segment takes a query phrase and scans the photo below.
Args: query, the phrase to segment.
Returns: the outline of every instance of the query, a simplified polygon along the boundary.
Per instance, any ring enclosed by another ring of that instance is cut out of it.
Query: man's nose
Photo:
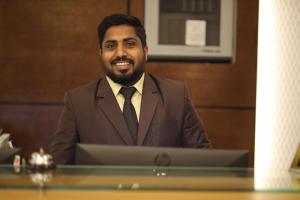
[[[121,58],[125,56],[127,56],[127,52],[125,47],[123,46],[125,45],[118,45],[117,52],[116,52],[118,57],[122,57]]]

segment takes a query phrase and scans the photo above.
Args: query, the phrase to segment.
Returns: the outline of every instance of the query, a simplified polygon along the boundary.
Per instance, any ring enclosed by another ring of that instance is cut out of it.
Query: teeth
[[[128,62],[120,62],[116,63],[117,66],[128,65],[130,63]]]

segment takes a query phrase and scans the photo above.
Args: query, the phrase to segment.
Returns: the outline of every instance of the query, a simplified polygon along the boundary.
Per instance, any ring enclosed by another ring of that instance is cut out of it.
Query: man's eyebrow
[[[133,37],[129,37],[131,38],[126,38],[122,41],[126,41],[133,40],[137,41],[137,39]]]
[[[132,37],[128,37],[130,38],[126,38],[121,41],[124,42],[133,41],[137,42],[138,40],[139,39]],[[118,41],[113,39],[109,39],[105,41],[102,43],[105,44],[117,43]]]
[[[111,39],[104,41],[104,43],[114,43],[118,41],[116,40]],[[137,39],[133,37],[129,37],[131,38],[126,38],[121,41],[126,41],[133,40],[137,41]]]
[[[104,41],[104,43],[115,43],[117,41],[115,40],[108,40]]]

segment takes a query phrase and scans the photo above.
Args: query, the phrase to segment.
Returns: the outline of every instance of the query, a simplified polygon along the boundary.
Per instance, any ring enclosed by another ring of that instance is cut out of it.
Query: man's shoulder
[[[185,84],[183,83],[185,82],[177,80],[166,78],[161,77],[151,74],[149,74],[149,75],[154,82],[160,89],[164,88],[166,89],[175,88],[179,88],[177,89],[181,88],[183,89]]]
[[[102,80],[100,79],[96,80],[95,80],[91,82],[81,85],[72,89],[71,89],[68,91],[67,92],[73,96],[73,95],[77,96],[78,95],[95,94],[95,92],[98,86],[100,81]]]

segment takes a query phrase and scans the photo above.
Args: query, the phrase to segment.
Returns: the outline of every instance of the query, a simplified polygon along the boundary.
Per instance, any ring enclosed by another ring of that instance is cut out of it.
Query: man
[[[145,63],[147,59],[148,50],[145,31],[140,21],[136,17],[120,14],[116,14],[104,18],[98,28],[102,66],[106,76],[99,80],[66,92],[64,101],[65,105],[53,140],[51,152],[57,164],[72,164],[74,160],[74,151],[76,143],[87,143],[102,144],[152,146],[206,148],[211,147],[198,115],[191,101],[184,83],[177,81],[159,78],[145,72]],[[125,94],[127,90],[132,91],[128,98]]]

